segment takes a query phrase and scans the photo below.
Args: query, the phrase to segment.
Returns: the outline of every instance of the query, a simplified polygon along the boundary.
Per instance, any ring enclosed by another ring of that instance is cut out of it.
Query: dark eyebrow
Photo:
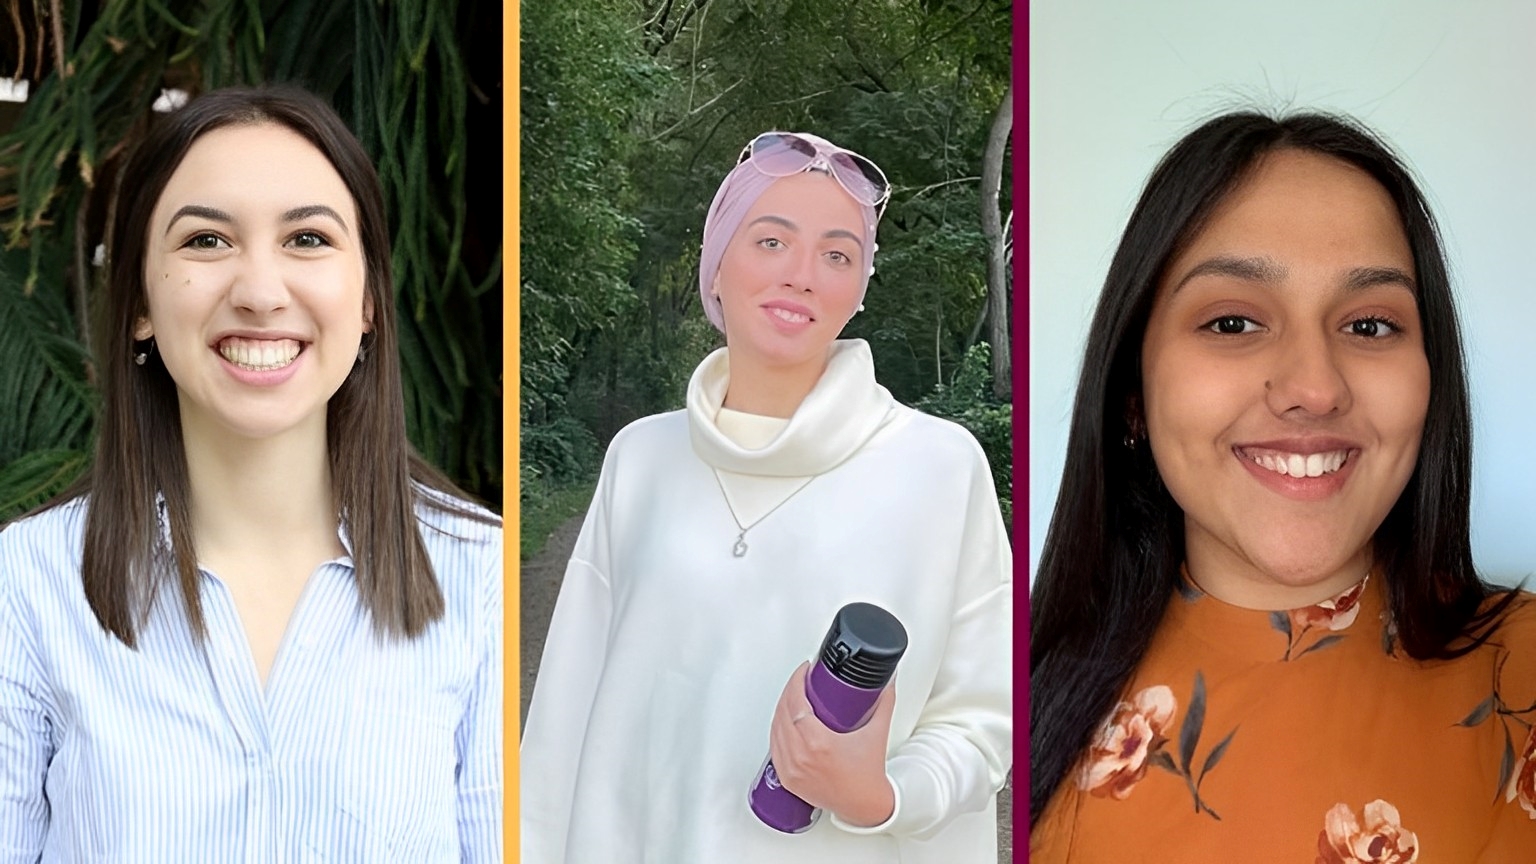
[[[349,232],[348,226],[335,210],[325,205],[314,204],[297,207],[284,212],[279,219],[284,222],[295,222],[316,216],[325,216],[331,218],[345,231]],[[167,232],[182,217],[197,217],[214,221],[233,224],[235,220],[229,213],[204,205],[189,204],[178,209],[172,217],[167,227]]]
[[[862,249],[863,247],[862,239],[849,231],[841,229],[834,229],[826,232],[823,236],[825,238],[845,238],[853,242]]]
[[[1356,290],[1385,285],[1399,285],[1417,296],[1416,283],[1412,276],[1400,269],[1392,267],[1362,267],[1350,270],[1345,283],[1347,288]]]
[[[1219,256],[1203,261],[1190,270],[1173,288],[1175,293],[1190,281],[1200,276],[1219,275],[1246,281],[1272,285],[1282,281],[1286,273],[1285,269],[1270,259],[1264,258],[1240,258],[1229,256]]]
[[[782,217],[771,215],[764,215],[758,217],[752,221],[751,225],[755,225],[762,222],[767,222],[779,225],[788,229],[798,231],[798,226],[789,220]]]
[[[1265,285],[1274,285],[1284,280],[1286,269],[1268,258],[1240,258],[1229,256],[1218,256],[1202,262],[1190,270],[1175,287],[1174,292],[1199,276],[1217,275]],[[1355,291],[1377,286],[1398,285],[1416,294],[1416,282],[1406,271],[1394,267],[1360,267],[1349,270],[1342,285],[1347,289]]]
[[[338,213],[327,205],[313,204],[293,208],[283,213],[280,221],[289,222],[294,222],[317,216],[327,216],[336,222],[345,231],[349,232],[348,226]]]
[[[180,208],[174,213],[167,226],[167,233],[180,218],[187,217],[196,217],[224,223],[233,223],[234,219],[231,215],[215,208],[202,205],[190,204]]]
[[[793,231],[799,232],[799,226],[786,218],[770,214],[757,217],[749,224],[754,225],[763,222],[769,222]],[[832,229],[823,234],[823,238],[847,238],[863,249],[862,238],[852,232],[842,229]]]

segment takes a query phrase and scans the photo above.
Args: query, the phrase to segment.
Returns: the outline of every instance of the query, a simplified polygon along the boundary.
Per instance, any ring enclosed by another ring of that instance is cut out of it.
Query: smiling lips
[[[1287,446],[1281,442],[1271,442],[1269,446],[1248,445],[1233,447],[1233,453],[1252,476],[1268,489],[1285,497],[1300,501],[1323,501],[1340,492],[1354,469],[1360,449],[1349,442],[1336,440],[1327,442],[1297,443]],[[1320,446],[1333,448],[1325,450],[1313,449]],[[1314,452],[1296,452],[1309,449]]]
[[[787,322],[796,324],[807,323],[811,320],[809,316],[805,314],[781,307],[770,307],[770,313],[780,319]]]
[[[1308,454],[1290,453],[1278,451],[1244,448],[1242,455],[1261,467],[1283,476],[1314,478],[1337,472],[1347,461],[1350,451],[1346,449]]]
[[[253,372],[266,372],[288,367],[303,350],[299,341],[291,339],[253,339],[237,337],[227,337],[217,344],[218,353],[226,360],[242,369]]]
[[[784,299],[772,299],[765,303],[761,307],[780,331],[787,333],[800,333],[816,320],[812,309],[799,303]]]

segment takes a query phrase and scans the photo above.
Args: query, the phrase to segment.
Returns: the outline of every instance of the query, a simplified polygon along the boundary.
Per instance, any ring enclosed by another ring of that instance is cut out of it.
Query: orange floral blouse
[[[1304,609],[1276,612],[1240,609],[1204,594],[1187,582],[1174,598],[1126,696],[1105,721],[1078,769],[1059,788],[1029,839],[1034,864],[1117,862],[1285,862],[1410,864],[1531,864],[1536,861],[1536,604],[1525,594],[1489,643],[1457,660],[1418,662],[1397,647],[1378,573],[1338,597]]]

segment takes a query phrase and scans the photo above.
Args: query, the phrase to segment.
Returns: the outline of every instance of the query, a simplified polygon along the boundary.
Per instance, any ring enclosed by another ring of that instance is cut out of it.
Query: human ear
[[[135,323],[133,331],[133,337],[135,341],[143,341],[152,338],[154,334],[152,323],[147,316],[140,316]]]

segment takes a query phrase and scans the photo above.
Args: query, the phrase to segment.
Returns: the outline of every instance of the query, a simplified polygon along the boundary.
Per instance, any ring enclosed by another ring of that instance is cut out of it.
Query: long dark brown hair
[[[1496,592],[1474,570],[1469,534],[1471,425],[1459,326],[1438,231],[1424,197],[1406,168],[1383,142],[1350,119],[1302,113],[1277,119],[1248,111],[1216,117],[1185,136],[1159,163],[1140,197],[1111,262],[1089,333],[1073,410],[1064,471],[1031,598],[1030,821],[1034,824],[1122,693],[1145,653],[1176,585],[1184,550],[1183,514],[1162,483],[1147,447],[1125,448],[1130,401],[1141,394],[1140,354],[1154,295],[1164,269],[1265,154],[1286,147],[1333,157],[1368,172],[1391,196],[1412,251],[1416,276],[1416,299],[1431,378],[1427,414],[1414,473],[1373,537],[1374,557],[1388,575],[1387,596],[1402,648],[1414,658],[1458,657],[1485,641],[1517,593],[1486,603]]]
[[[212,90],[156,121],[123,167],[117,208],[109,226],[108,275],[99,367],[103,401],[93,464],[85,476],[53,505],[85,496],[87,502],[82,570],[85,595],[100,625],[131,647],[154,598],[173,575],[193,633],[202,639],[207,631],[199,596],[196,545],[191,526],[187,467],[175,383],[155,352],[142,366],[133,363],[135,323],[148,313],[143,273],[150,217],[168,181],[196,140],[212,130],[232,126],[273,124],[296,132],[326,156],[356,202],[365,268],[365,290],[374,311],[368,350],[327,404],[327,444],[336,510],[349,538],[359,594],[377,633],[394,638],[413,638],[444,613],[444,599],[418,529],[418,505],[488,523],[496,517],[457,502],[468,498],[414,452],[407,440],[397,338],[389,237],[379,179],[365,150],[330,106],[309,92],[289,86]],[[171,543],[162,542],[160,506]]]

